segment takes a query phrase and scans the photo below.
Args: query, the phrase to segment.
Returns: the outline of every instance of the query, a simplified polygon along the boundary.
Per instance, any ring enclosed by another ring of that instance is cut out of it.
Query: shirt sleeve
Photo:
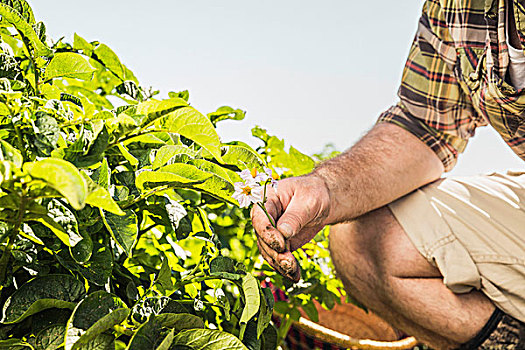
[[[408,57],[403,71],[401,84],[398,91],[399,102],[381,114],[377,123],[386,122],[392,123],[404,128],[412,133],[433,150],[442,162],[446,171],[451,170],[456,163],[458,155],[465,149],[468,139],[474,135],[474,130],[480,123],[476,112],[472,106],[470,96],[465,93],[454,73],[454,66],[456,62],[456,52],[453,41],[445,24],[444,14],[437,1],[429,0],[425,3],[416,36],[411,46]]]

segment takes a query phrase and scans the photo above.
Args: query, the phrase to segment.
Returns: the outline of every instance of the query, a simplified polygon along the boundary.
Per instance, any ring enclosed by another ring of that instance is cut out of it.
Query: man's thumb
[[[288,208],[279,219],[277,223],[277,229],[281,232],[285,239],[289,239],[301,231],[301,230],[306,223],[307,218],[304,212],[302,212]]]

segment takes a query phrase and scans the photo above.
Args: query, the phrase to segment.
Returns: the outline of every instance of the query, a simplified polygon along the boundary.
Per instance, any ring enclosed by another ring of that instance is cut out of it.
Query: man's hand
[[[254,206],[251,213],[253,225],[257,233],[259,250],[268,263],[283,275],[295,281],[300,280],[300,270],[292,252],[311,240],[324,226],[329,215],[329,207],[330,203],[329,192],[325,182],[321,177],[312,174],[302,177],[286,179],[278,182],[278,191],[268,190],[266,208],[273,219],[277,224],[275,228],[264,213],[258,206]]]
[[[278,222],[276,230],[261,209],[255,206],[252,212],[253,225],[257,233],[259,249],[264,258],[278,271],[285,276],[295,281],[299,280],[300,272],[295,259],[291,253],[313,238],[324,225],[333,224],[351,220],[370,211],[386,205],[396,199],[418,188],[439,178],[443,172],[443,164],[432,150],[411,133],[393,124],[383,123],[377,125],[349,150],[335,158],[325,162],[308,175],[279,181],[277,193],[270,189],[266,206],[271,217]]]

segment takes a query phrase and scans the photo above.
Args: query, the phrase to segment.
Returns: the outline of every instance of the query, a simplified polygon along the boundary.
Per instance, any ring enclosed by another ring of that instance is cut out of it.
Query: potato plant
[[[339,283],[330,272],[324,231],[298,255],[303,267],[303,281],[293,286],[263,263],[258,253],[247,209],[241,209],[231,195],[240,170],[269,164],[286,175],[300,175],[312,169],[314,160],[292,148],[285,153],[283,141],[256,127],[252,133],[264,144],[256,150],[241,142],[222,143],[215,129],[219,121],[244,119],[244,111],[224,106],[205,116],[190,105],[188,91],[170,92],[165,99],[154,98],[159,92],[142,88],[136,77],[107,45],[75,35],[73,43],[47,38],[44,23],[36,21],[30,6],[25,0],[0,0],[0,349],[275,349],[282,340],[292,320],[298,318],[298,307],[302,308],[315,320],[316,314],[312,297],[329,307],[339,300]],[[260,287],[262,279],[268,285],[288,291],[290,303],[278,302],[276,308],[286,320],[278,331],[271,321],[275,301],[270,289]]]

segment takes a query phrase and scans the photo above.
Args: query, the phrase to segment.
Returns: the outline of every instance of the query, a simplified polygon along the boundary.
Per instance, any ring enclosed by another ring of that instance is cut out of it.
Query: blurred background
[[[97,40],[108,44],[135,74],[144,87],[150,86],[160,90],[163,97],[170,91],[190,90],[190,103],[202,112],[208,113],[225,104],[248,111],[244,121],[226,121],[219,124],[219,133],[224,141],[241,140],[255,146],[259,145],[249,132],[253,126],[259,125],[305,153],[312,154],[321,151],[330,142],[340,151],[349,147],[374,124],[378,115],[397,100],[396,93],[405,59],[416,29],[423,0],[386,1],[326,0],[220,0],[152,0],[148,1],[122,0],[104,0],[76,1],[56,0],[30,1],[37,19],[45,22],[50,36],[57,41],[61,36],[71,43],[74,31],[89,41]],[[504,143],[490,127],[479,128],[452,174],[460,175],[524,169],[525,165]]]

